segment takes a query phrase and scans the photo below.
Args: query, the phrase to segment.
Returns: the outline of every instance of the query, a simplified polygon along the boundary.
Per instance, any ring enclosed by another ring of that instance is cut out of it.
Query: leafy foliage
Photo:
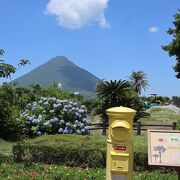
[[[4,139],[12,140],[16,140],[21,138],[23,135],[25,130],[25,126],[24,123],[16,119],[19,115],[19,110],[17,104],[17,96],[16,96],[14,87],[11,85],[5,84],[1,86],[0,87],[0,137]]]
[[[4,61],[2,60],[0,60],[0,78],[7,78],[11,77],[11,74],[15,73],[17,69],[12,65],[10,64],[4,63]],[[18,65],[19,65],[19,69],[21,66],[24,66],[28,64],[30,64],[29,60],[27,60],[23,59],[22,61],[21,59]],[[5,51],[2,49],[0,49],[0,56],[3,55],[4,55]]]
[[[97,86],[97,94],[99,98],[100,104],[98,108],[96,110],[96,114],[102,114],[102,117],[106,119],[107,119],[106,110],[109,108],[119,106],[123,106],[135,109],[137,112],[136,116],[134,120],[135,121],[136,121],[141,117],[146,117],[150,114],[144,112],[144,105],[140,98],[136,95],[138,94],[134,92],[131,90],[131,84],[127,81],[123,80],[115,81],[110,80],[112,81],[100,81],[98,85]]]
[[[174,25],[174,29],[170,28],[169,29],[167,32],[168,34],[173,36],[172,42],[168,45],[164,46],[162,46],[162,49],[168,52],[169,54],[169,56],[175,56],[176,58],[176,64],[173,68],[176,73],[177,73],[176,76],[178,78],[180,78],[180,10],[178,10],[177,14],[175,14],[173,23]]]
[[[97,86],[97,90],[96,88],[97,95],[100,100],[100,106],[97,110],[97,114],[102,114],[104,118],[105,116],[106,118],[106,111],[108,108],[122,105],[123,106],[127,106],[129,102],[129,96],[131,92],[130,91],[130,86],[129,82],[120,80],[118,81],[114,81],[110,80],[112,81],[100,81],[98,85]]]

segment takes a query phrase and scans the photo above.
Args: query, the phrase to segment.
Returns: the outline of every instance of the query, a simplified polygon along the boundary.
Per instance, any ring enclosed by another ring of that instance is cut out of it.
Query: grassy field
[[[163,107],[159,106],[160,107],[156,106],[154,106],[156,107],[153,107],[147,110],[148,113],[150,113],[150,117],[148,118],[142,118],[141,121],[144,122],[151,122],[160,123],[164,124],[169,123],[180,121],[180,112],[175,110],[177,109],[176,108],[172,106],[167,106],[167,107],[167,108],[166,108],[162,106]],[[169,107],[170,107],[172,108],[168,108]]]

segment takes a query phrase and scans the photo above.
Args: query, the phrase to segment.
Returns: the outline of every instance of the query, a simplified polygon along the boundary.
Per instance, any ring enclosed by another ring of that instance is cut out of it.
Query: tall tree
[[[16,69],[13,65],[5,63],[4,60],[0,60],[0,78],[7,78],[11,77],[11,74],[15,73],[17,69],[17,67]],[[19,66],[18,69],[22,66],[24,66],[28,64],[30,64],[29,60],[22,59],[22,61],[21,59],[18,65]],[[5,52],[3,49],[0,49],[0,56],[3,56]]]
[[[142,89],[145,91],[145,89],[149,86],[148,83],[146,75],[143,71],[139,71],[135,72],[136,71],[132,72],[132,74],[129,78],[129,80],[131,84],[134,91],[139,95],[141,95]]]
[[[173,22],[174,26],[174,29],[170,28],[169,29],[167,32],[168,34],[173,36],[172,42],[169,44],[165,46],[161,46],[163,47],[161,48],[169,53],[169,56],[175,56],[176,58],[176,64],[173,68],[176,73],[177,73],[176,76],[178,78],[180,78],[180,9],[179,9],[177,14],[175,14],[174,18],[175,18]]]

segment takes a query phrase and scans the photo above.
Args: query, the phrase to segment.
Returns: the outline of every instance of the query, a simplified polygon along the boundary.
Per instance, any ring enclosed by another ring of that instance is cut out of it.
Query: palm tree
[[[100,102],[100,108],[98,112],[103,114],[103,116],[105,116],[105,112],[108,108],[122,105],[123,106],[127,106],[128,102],[127,93],[130,92],[130,84],[129,82],[124,80],[115,81],[109,80],[111,81],[105,81],[101,80],[98,84],[96,90],[98,98],[99,96]]]
[[[21,59],[19,62],[18,66],[19,66],[18,70],[21,66],[24,66],[28,64],[30,65],[30,61],[26,59]]]
[[[131,84],[134,91],[140,96],[143,88],[144,92],[145,90],[149,85],[148,84],[148,83],[146,75],[143,71],[136,71],[138,72],[133,71],[131,77],[130,75],[129,80]]]
[[[103,99],[107,99],[109,104],[114,105],[118,105],[125,104],[122,101],[125,95],[126,91],[128,91],[130,90],[130,86],[129,82],[124,80],[115,81],[109,80],[111,81],[100,81],[100,82],[97,86],[97,87],[96,91],[99,98]]]
[[[155,158],[155,164],[158,157],[159,157],[158,154],[153,154],[154,160]]]
[[[163,147],[165,146],[155,146],[154,149],[154,151],[158,151],[159,155],[159,163],[162,163],[162,153],[163,153],[167,150]]]

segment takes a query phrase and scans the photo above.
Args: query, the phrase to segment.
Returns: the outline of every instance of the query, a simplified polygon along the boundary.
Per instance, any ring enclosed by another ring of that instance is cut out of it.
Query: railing
[[[176,122],[172,122],[172,124],[164,125],[166,124],[151,124],[141,123],[141,121],[137,121],[137,123],[133,123],[133,130],[135,130],[137,135],[141,135],[141,131],[147,131],[148,128],[146,127],[160,127],[169,128],[173,130],[175,130],[177,126],[177,123]],[[106,131],[108,128],[108,124],[104,119],[102,123],[92,123],[87,126],[89,126],[89,130],[91,131],[94,130],[102,130],[102,134],[105,135],[106,135]]]

